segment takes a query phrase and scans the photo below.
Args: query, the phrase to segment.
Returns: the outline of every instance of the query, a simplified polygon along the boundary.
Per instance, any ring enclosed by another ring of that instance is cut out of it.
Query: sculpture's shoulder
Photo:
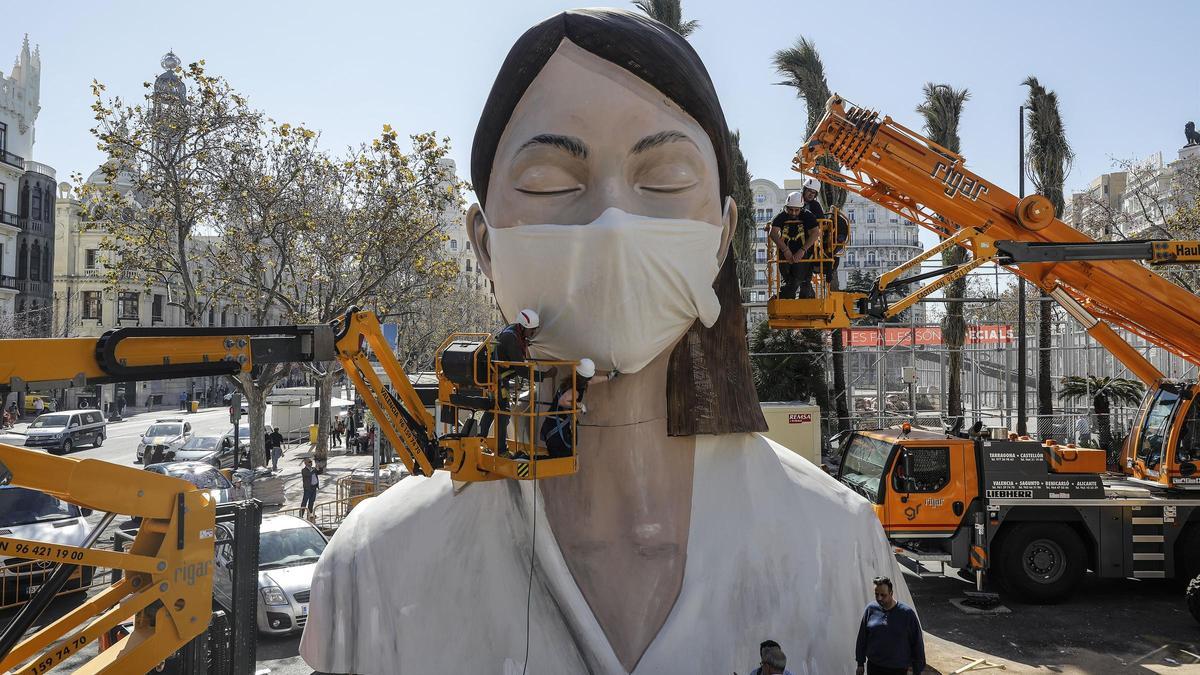
[[[425,672],[421,646],[438,642],[456,622],[466,620],[472,612],[512,611],[526,595],[520,582],[523,566],[515,548],[512,519],[519,521],[519,513],[503,482],[473,484],[457,493],[446,472],[427,478],[409,477],[380,494],[357,505],[338,529],[318,563],[312,582],[310,614],[301,645],[301,655],[316,669],[329,672],[389,672],[403,653],[405,664],[414,664],[412,672]],[[516,588],[506,596],[497,589]]]
[[[743,458],[749,469],[748,481],[754,485],[767,484],[783,492],[789,500],[803,500],[805,508],[827,507],[826,517],[833,518],[866,519],[872,524],[877,523],[874,513],[866,500],[807,459],[786,447],[758,433],[730,434],[720,437],[723,446],[735,446],[737,456]]]

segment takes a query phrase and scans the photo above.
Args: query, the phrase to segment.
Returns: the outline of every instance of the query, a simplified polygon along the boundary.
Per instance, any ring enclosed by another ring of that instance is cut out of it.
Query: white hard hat
[[[584,378],[590,378],[594,376],[596,371],[595,363],[591,359],[583,358],[575,368],[577,375]]]
[[[804,204],[803,195],[799,192],[791,192],[788,196],[786,202],[786,207],[793,208],[801,208]]]
[[[540,321],[538,314],[535,310],[526,308],[520,311],[517,323],[527,329],[535,329],[539,327]]]
[[[806,177],[803,182],[803,189],[807,190],[820,191],[820,181],[814,177]]]

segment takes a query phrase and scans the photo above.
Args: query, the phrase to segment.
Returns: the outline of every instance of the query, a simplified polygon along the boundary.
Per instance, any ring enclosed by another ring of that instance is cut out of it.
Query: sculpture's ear
[[[723,265],[726,256],[730,249],[730,244],[735,233],[737,225],[738,211],[736,203],[731,197],[727,197],[723,208],[722,219],[723,232],[718,253],[718,268]]]
[[[491,280],[489,240],[488,238],[486,221],[480,206],[476,203],[471,205],[467,212],[465,223],[467,234],[472,246],[475,250],[475,254],[479,268]]]

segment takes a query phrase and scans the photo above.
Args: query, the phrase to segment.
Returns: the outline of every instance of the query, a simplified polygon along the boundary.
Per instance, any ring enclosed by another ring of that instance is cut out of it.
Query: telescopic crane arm
[[[865,316],[888,318],[953,279],[988,261],[1000,263],[1049,293],[1140,378],[1152,384],[1164,376],[1109,326],[1117,325],[1194,363],[1200,363],[1200,298],[1133,260],[1159,264],[1200,263],[1200,242],[1173,241],[1097,242],[1055,217],[1050,201],[1037,194],[1020,199],[965,168],[963,158],[884,115],[854,106],[835,94],[827,103],[826,114],[794,161],[794,168],[862,196],[947,239],[922,257],[922,261],[949,245],[962,245],[975,255],[965,264],[914,277],[901,276],[920,261],[885,274],[871,294],[832,293],[827,305],[836,308],[821,315],[812,314],[785,327],[835,328],[848,326],[851,320]],[[941,274],[941,279],[889,305],[883,294],[892,283],[918,280]],[[818,164],[816,160],[829,154],[843,166],[841,173]]]
[[[549,414],[568,418],[573,436],[578,410],[538,412],[534,404],[522,412],[501,405],[498,369],[520,372],[530,388],[526,398],[535,402],[534,384],[542,367],[561,368],[575,387],[575,361],[497,362],[491,359],[490,336],[456,334],[443,343],[438,356],[439,402],[448,432],[438,436],[436,425],[385,338],[375,313],[352,308],[333,324],[224,328],[123,328],[96,338],[0,340],[0,390],[79,386],[106,382],[231,375],[268,363],[339,361],[411,475],[430,476],[443,467],[457,480],[537,479],[572,474],[577,470],[577,456],[541,458],[547,451],[537,443],[538,422]],[[0,633],[0,671],[42,675],[125,620],[136,616],[134,631],[75,671],[83,674],[147,672],[206,629],[211,615],[211,576],[215,536],[215,504],[210,495],[186,481],[98,460],[48,456],[43,452],[0,444],[0,485],[12,484],[38,490],[106,514],[97,535],[117,512],[143,519],[129,552],[121,553],[76,547],[0,537],[0,554],[61,564],[41,590]],[[23,635],[78,566],[102,566],[126,570],[125,578],[27,638]],[[527,434],[507,444],[526,459],[497,453],[498,439],[459,432],[460,412],[518,416],[517,431]],[[389,382],[387,387],[369,356],[372,351]]]

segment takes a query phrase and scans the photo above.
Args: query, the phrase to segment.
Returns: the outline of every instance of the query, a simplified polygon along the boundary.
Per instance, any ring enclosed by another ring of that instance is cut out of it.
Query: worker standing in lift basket
[[[517,321],[506,326],[493,336],[492,357],[494,361],[520,362],[528,360],[528,346],[540,325],[539,315],[532,309],[523,309],[518,313]],[[497,405],[500,410],[496,451],[498,456],[507,453],[507,431],[510,417],[507,413],[510,408],[509,400],[510,392],[508,384],[519,374],[519,369],[509,366],[500,367],[497,377]],[[490,410],[483,414],[480,425],[480,435],[487,438],[494,416]]]
[[[541,438],[546,444],[547,450],[551,458],[569,457],[573,452],[575,440],[575,430],[568,414],[555,414],[577,408],[580,414],[586,414],[586,407],[582,400],[589,385],[595,376],[595,364],[591,359],[583,358],[575,368],[576,378],[574,388],[568,378],[556,390],[547,416],[540,431]],[[620,374],[614,369],[600,381],[606,381],[614,379]]]
[[[789,194],[783,211],[774,218],[769,227],[769,234],[776,247],[781,262],[779,266],[781,282],[780,299],[797,299],[797,294],[803,299],[816,297],[811,281],[813,265],[805,259],[811,258],[819,233],[818,217],[814,211],[824,214],[815,198],[816,186],[811,189],[813,199],[807,201],[804,196],[810,192],[809,181],[817,183],[816,179],[810,178],[805,180],[804,194],[795,192]]]

